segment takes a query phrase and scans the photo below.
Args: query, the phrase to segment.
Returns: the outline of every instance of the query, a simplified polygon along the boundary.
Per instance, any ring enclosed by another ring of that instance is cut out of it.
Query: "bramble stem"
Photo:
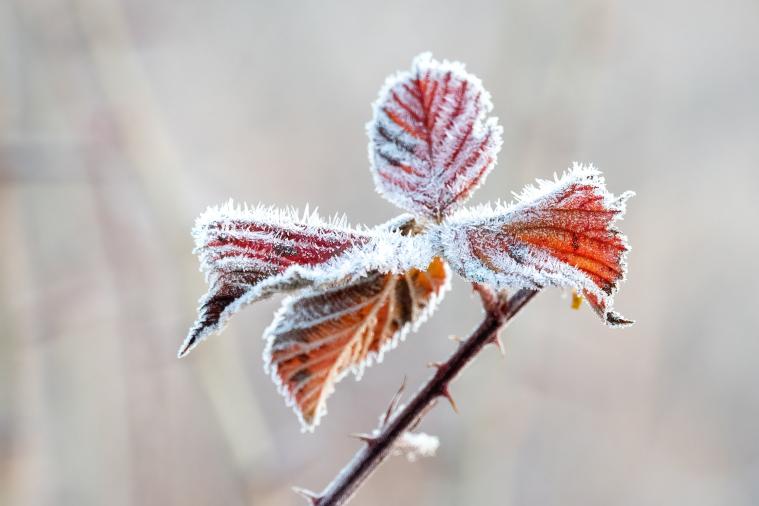
[[[313,494],[302,490],[298,491],[310,500],[313,506],[339,506],[347,503],[363,483],[390,454],[397,440],[406,432],[414,428],[439,397],[443,397],[452,401],[449,390],[450,383],[487,344],[498,344],[498,333],[519,311],[528,302],[536,295],[537,291],[524,289],[517,292],[508,299],[481,285],[474,285],[474,287],[481,297],[486,316],[476,329],[445,362],[436,365],[437,371],[405,407],[390,417],[388,421],[372,437],[364,437],[365,444],[324,490],[321,494]]]

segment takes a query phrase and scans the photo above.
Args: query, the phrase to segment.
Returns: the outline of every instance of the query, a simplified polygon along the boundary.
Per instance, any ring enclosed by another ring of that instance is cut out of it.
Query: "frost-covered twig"
[[[430,316],[450,286],[452,272],[473,283],[487,314],[478,328],[445,363],[434,364],[438,371],[404,408],[396,408],[397,397],[376,432],[358,436],[367,444],[320,495],[302,492],[317,506],[344,504],[386,456],[411,449],[411,455],[431,454],[435,441],[411,432],[439,397],[444,397],[457,409],[449,392],[450,382],[488,342],[499,346],[498,331],[543,287],[572,288],[610,327],[625,327],[634,323],[613,310],[613,298],[626,276],[629,242],[616,225],[624,214],[631,191],[616,196],[608,191],[601,172],[591,165],[576,164],[561,175],[526,188],[513,203],[462,207],[495,166],[502,135],[489,95],[478,78],[466,71],[462,63],[439,61],[426,52],[413,60],[411,70],[390,76],[374,105],[374,116],[368,125],[370,168],[379,194],[408,212],[375,228],[349,226],[344,218],[321,219],[313,212],[278,211],[264,206],[241,207],[230,204],[210,209],[199,218],[193,231],[197,252],[210,289],[201,299],[197,318],[178,354],[183,357],[205,337],[221,331],[231,316],[244,306],[277,293],[289,293],[265,334],[264,367],[300,420],[304,431],[313,431],[327,411],[326,402],[340,380],[351,373],[359,377],[367,366],[378,362]],[[516,292],[508,301],[502,290]]]
[[[408,212],[376,227],[349,226],[345,217],[322,219],[313,211],[280,210],[262,205],[212,207],[198,219],[193,230],[197,254],[210,289],[200,300],[197,318],[178,353],[182,357],[208,336],[220,332],[234,314],[246,305],[278,293],[289,294],[265,333],[264,367],[306,431],[313,431],[327,412],[327,401],[340,381],[348,375],[360,377],[366,367],[375,364],[426,321],[446,294],[453,273],[495,291],[558,287],[574,289],[609,327],[623,327],[634,323],[613,310],[613,299],[627,273],[628,240],[616,227],[633,193],[611,194],[600,171],[591,165],[575,164],[561,175],[525,188],[511,204],[463,206],[495,166],[503,132],[492,112],[493,104],[481,81],[459,63],[435,60],[427,52],[414,59],[411,70],[389,77],[374,106],[374,117],[367,126],[371,170],[379,193]]]
[[[501,297],[488,288],[480,285],[474,285],[476,291],[480,294],[485,310],[485,317],[475,331],[466,339],[462,341],[459,347],[447,361],[436,365],[436,372],[416,395],[382,427],[376,435],[362,438],[365,444],[320,495],[298,489],[314,506],[336,506],[346,504],[361,485],[392,452],[401,438],[418,424],[421,418],[436,401],[442,397],[452,400],[449,389],[450,383],[487,344],[498,344],[498,333],[538,291],[523,288],[509,298]]]

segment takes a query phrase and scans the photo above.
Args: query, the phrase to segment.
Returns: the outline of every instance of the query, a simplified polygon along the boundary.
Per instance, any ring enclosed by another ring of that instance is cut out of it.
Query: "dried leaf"
[[[634,194],[628,191],[617,198],[607,192],[600,172],[593,168],[575,165],[572,170],[553,182],[542,181],[538,188],[529,187],[518,197],[519,203],[511,206],[483,206],[460,213],[439,229],[445,257],[457,271],[470,281],[487,284],[497,288],[541,288],[545,286],[570,287],[582,292],[596,312],[611,326],[622,326],[632,323],[610,309],[613,296],[626,273],[626,257],[629,247],[625,236],[614,227],[614,222],[624,214],[626,200]]]
[[[436,256],[425,270],[411,269],[402,274],[375,272],[349,285],[325,291],[312,291],[288,298],[265,334],[267,338],[267,348],[264,355],[265,365],[287,401],[294,409],[306,430],[313,430],[326,410],[325,403],[338,381],[351,371],[360,376],[365,366],[381,361],[384,351],[395,346],[409,330],[415,330],[435,308],[448,286],[449,272],[446,263]]]
[[[374,118],[368,125],[370,157],[375,184],[379,192],[391,202],[419,216],[426,216],[439,222],[457,206],[465,202],[471,193],[484,179],[496,162],[496,156],[501,144],[501,130],[496,119],[486,117],[492,109],[489,95],[484,89],[479,79],[468,73],[460,63],[434,60],[428,52],[414,58],[411,70],[389,78],[374,105]]]

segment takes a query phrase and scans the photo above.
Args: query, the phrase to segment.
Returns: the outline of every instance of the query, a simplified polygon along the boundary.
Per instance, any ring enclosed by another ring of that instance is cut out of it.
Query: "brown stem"
[[[475,290],[480,294],[486,314],[484,319],[477,328],[444,363],[437,365],[437,371],[409,403],[380,428],[375,436],[363,438],[367,444],[360,449],[321,494],[313,494],[302,490],[298,491],[310,500],[313,506],[339,506],[347,503],[361,485],[390,454],[397,440],[406,432],[416,426],[435,401],[441,397],[450,399],[449,384],[487,344],[497,343],[499,332],[538,291],[522,289],[506,300],[485,287],[478,285],[474,285]]]

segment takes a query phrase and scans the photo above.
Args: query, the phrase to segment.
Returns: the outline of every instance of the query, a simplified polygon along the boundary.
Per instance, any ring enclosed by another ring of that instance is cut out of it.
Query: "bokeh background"
[[[437,457],[412,463],[396,457],[381,468],[354,500],[359,505],[749,505],[759,503],[759,349],[756,287],[759,204],[759,4],[754,0],[527,1],[309,2],[122,0],[1,0],[0,16],[0,505],[301,505],[290,485],[321,490],[359,445],[346,434],[371,429],[405,374],[412,392],[431,373],[424,365],[452,353],[451,334],[465,335],[481,318],[478,301],[459,279],[434,318],[358,382],[341,382],[317,433],[304,435],[261,367],[262,333],[279,301],[265,301],[243,311],[226,330],[180,362],[174,357],[204,289],[188,233],[198,212],[230,197],[254,203],[318,206],[325,215],[345,211],[353,222],[378,224],[398,211],[375,194],[368,168],[364,127],[381,82],[422,50],[467,63],[491,92],[506,135],[499,164],[473,202],[503,198],[537,177],[547,177],[577,161],[593,162],[605,171],[611,191],[637,190],[623,225],[632,243],[629,279],[617,297],[617,309],[639,323],[625,332],[604,328],[587,308],[573,312],[566,294],[549,289],[530,304],[505,333],[506,357],[493,350],[482,355],[453,386],[461,414],[439,405],[421,427],[442,439]]]

